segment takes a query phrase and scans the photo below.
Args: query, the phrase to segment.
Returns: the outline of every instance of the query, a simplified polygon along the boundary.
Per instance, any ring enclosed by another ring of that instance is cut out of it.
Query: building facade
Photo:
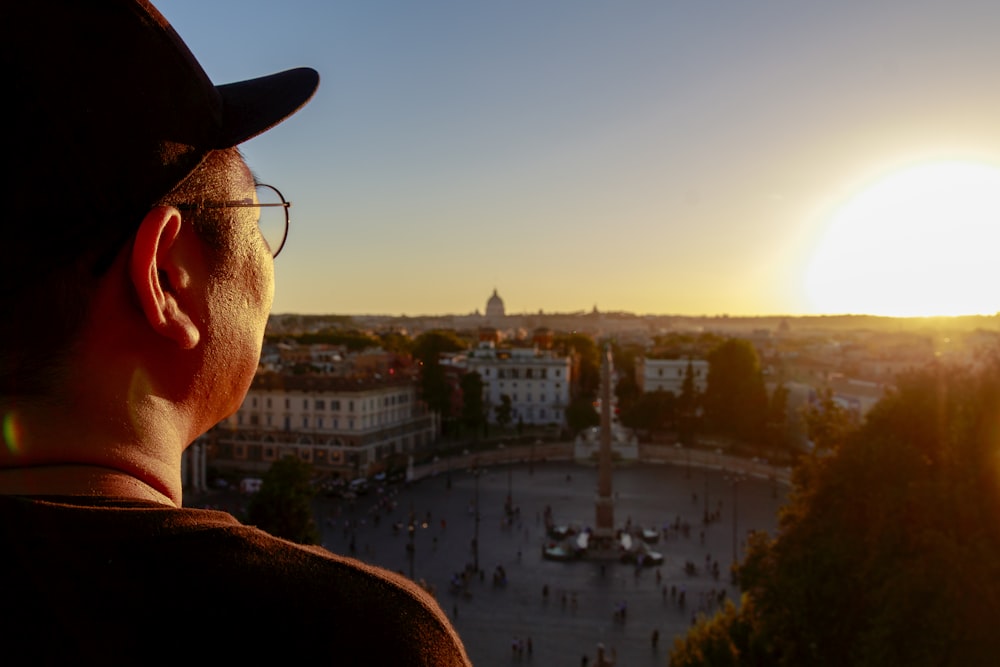
[[[497,349],[491,342],[484,341],[466,354],[464,361],[467,371],[476,372],[481,376],[484,387],[484,402],[488,408],[488,421],[497,423],[496,408],[503,403],[503,396],[509,396],[512,409],[512,424],[563,426],[565,419],[565,409],[569,403],[570,395],[571,367],[569,358],[557,356],[551,352],[534,348]]]
[[[426,448],[434,442],[438,430],[435,416],[427,412],[419,400],[416,383],[410,380],[365,380],[320,376],[264,373],[256,376],[240,409],[213,430],[213,464],[218,467],[249,472],[263,472],[276,460],[291,454],[313,464],[318,470],[354,476],[365,475],[384,468],[392,462],[402,465],[409,455]]]
[[[689,363],[692,367],[696,391],[700,394],[704,393],[707,386],[707,381],[709,364],[707,360],[695,359],[661,359],[640,358],[636,360],[636,383],[643,392],[664,391],[670,392],[677,396],[681,395],[684,379]]]

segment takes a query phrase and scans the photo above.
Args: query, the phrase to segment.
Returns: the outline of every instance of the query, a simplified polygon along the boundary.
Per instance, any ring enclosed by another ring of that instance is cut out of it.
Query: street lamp
[[[709,509],[709,470],[707,465],[704,470],[705,474],[704,510],[703,523],[707,526],[710,522]]]
[[[409,540],[406,547],[409,564],[409,576],[412,581],[414,577],[415,541],[415,525],[412,516],[408,527],[408,534]]]
[[[735,471],[725,479],[731,483],[733,491],[733,511],[732,534],[732,557],[733,571],[735,575],[735,567],[739,560],[738,547],[738,488],[740,483],[745,480],[745,476],[737,474]]]
[[[512,484],[512,468],[513,464],[512,457],[512,453],[508,448],[507,452],[508,464],[508,484],[506,504],[506,509],[508,516],[513,516]]]
[[[474,482],[474,510],[475,514],[474,521],[474,536],[472,544],[474,561],[473,560],[474,570],[478,575],[479,569],[479,525],[480,521],[479,500],[479,477],[481,471],[477,465],[473,468]]]

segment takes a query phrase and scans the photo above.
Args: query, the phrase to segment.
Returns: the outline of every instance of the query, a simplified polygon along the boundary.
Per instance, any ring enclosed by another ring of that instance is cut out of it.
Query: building
[[[495,408],[503,403],[503,395],[510,398],[512,409],[512,424],[563,426],[565,418],[565,410],[570,398],[570,358],[560,357],[549,351],[536,348],[498,348],[489,341],[481,341],[478,347],[466,353],[464,360],[455,358],[454,363],[464,364],[467,371],[476,372],[481,376],[484,387],[484,402],[489,408],[488,420],[495,423],[497,417]]]
[[[492,295],[488,300],[486,305],[485,316],[488,322],[498,323],[502,322],[506,315],[504,302],[499,296],[495,288]]]
[[[636,383],[643,392],[651,392],[659,390],[670,392],[677,396],[681,394],[685,376],[689,363],[693,371],[696,391],[700,394],[706,391],[709,364],[707,360],[695,359],[661,359],[640,358],[636,359]]]
[[[384,468],[398,455],[395,462],[401,465],[408,455],[426,448],[434,441],[438,430],[435,416],[427,412],[418,398],[417,383],[406,379],[374,380],[308,375],[263,373],[256,376],[240,409],[213,430],[212,464],[217,467],[248,472],[263,472],[276,460],[291,454],[311,463],[319,470],[359,476]]]

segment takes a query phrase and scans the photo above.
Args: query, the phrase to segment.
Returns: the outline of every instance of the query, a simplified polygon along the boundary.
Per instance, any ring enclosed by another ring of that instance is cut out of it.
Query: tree
[[[804,458],[795,471],[790,501],[781,514],[778,538],[757,534],[749,541],[747,556],[738,572],[747,605],[740,608],[738,625],[717,616],[715,632],[729,633],[733,645],[745,647],[736,664],[808,665],[940,665],[993,664],[1000,650],[995,621],[1000,611],[1000,476],[1000,419],[1000,365],[992,364],[980,373],[940,366],[898,378],[897,387],[870,411],[863,425],[838,435],[839,443]],[[684,655],[696,655],[695,647],[685,646]],[[733,635],[742,629],[750,634],[743,638]],[[705,661],[676,664],[723,664]]]
[[[565,414],[567,426],[571,432],[576,433],[586,428],[597,426],[600,422],[600,418],[595,408],[592,400],[585,397],[578,397],[571,400],[565,410]]]
[[[766,651],[760,646],[754,626],[755,617],[752,611],[752,600],[743,595],[739,609],[730,600],[726,600],[722,610],[709,619],[701,615],[686,636],[675,637],[669,660],[670,667],[694,667],[701,666],[722,667],[737,667],[743,665],[768,665]]]
[[[777,452],[787,453],[790,447],[791,437],[790,437],[787,407],[789,391],[782,383],[774,388],[769,401],[764,427],[764,438],[768,446]]]
[[[757,442],[763,437],[765,416],[767,408],[767,395],[757,354],[749,341],[738,339],[727,339],[708,354],[709,369],[704,400],[705,413],[709,423],[718,433],[746,441]]]
[[[434,330],[421,335],[413,342],[413,356],[420,361],[421,368],[420,377],[421,397],[431,410],[441,415],[445,421],[452,416],[452,388],[448,382],[440,362],[441,353],[456,352],[466,348],[464,342],[452,331]]]
[[[676,400],[672,392],[657,390],[641,394],[629,409],[621,413],[621,423],[626,427],[651,431],[664,431],[670,428],[676,419]]]
[[[413,356],[425,364],[439,361],[442,353],[455,352],[467,349],[466,343],[460,338],[456,332],[448,330],[433,330],[417,336],[412,345]]]
[[[462,403],[462,424],[477,437],[485,421],[485,407],[483,399],[483,389],[484,385],[480,374],[476,372],[470,372],[462,376],[460,383],[463,398]]]
[[[698,427],[701,398],[696,386],[693,365],[689,357],[682,383],[681,393],[677,400],[676,413],[676,419],[678,439],[681,444],[688,445],[693,445],[695,441],[695,433]]]
[[[636,382],[634,372],[622,372],[619,366],[619,378],[614,389],[618,407],[624,421],[624,415],[630,411],[634,404],[638,401],[642,394],[641,390]]]
[[[506,430],[513,420],[513,411],[511,397],[503,393],[500,397],[501,404],[494,408],[496,421],[502,429]]]
[[[252,498],[248,507],[248,522],[269,533],[302,544],[319,544],[320,536],[314,519],[311,501],[315,492],[310,482],[311,474],[311,465],[295,457],[289,456],[274,462],[263,477],[261,489]]]
[[[575,354],[578,361],[576,372],[576,376],[573,380],[575,394],[591,402],[596,398],[600,383],[600,375],[601,353],[594,339],[587,335],[574,333],[557,338],[556,344],[562,348],[566,354]]]
[[[302,334],[295,337],[298,343],[302,345],[324,344],[333,345],[343,345],[350,351],[357,351],[380,346],[380,340],[367,333],[356,331],[328,330],[323,332]]]
[[[818,401],[809,405],[806,409],[804,415],[806,423],[808,437],[818,452],[829,452],[835,450],[844,442],[857,425],[850,413],[834,400],[833,392],[828,388],[820,392]]]
[[[384,332],[379,335],[381,347],[388,352],[403,355],[412,353],[413,341],[404,334],[396,332]]]

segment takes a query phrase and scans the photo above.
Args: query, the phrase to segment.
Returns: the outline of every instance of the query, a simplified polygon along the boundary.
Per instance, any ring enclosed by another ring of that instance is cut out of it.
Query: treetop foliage
[[[381,346],[381,340],[365,332],[359,331],[331,330],[317,333],[306,333],[293,336],[284,336],[268,337],[269,342],[291,339],[302,345],[326,344],[331,345],[344,346],[350,351],[354,352]]]
[[[839,445],[804,459],[794,474],[792,494],[781,515],[777,538],[757,534],[749,541],[748,554],[739,572],[745,602],[737,613],[715,617],[711,633],[692,634],[675,646],[672,664],[875,665],[994,665],[1000,649],[995,619],[1000,616],[1000,431],[1000,366],[993,364],[979,372],[940,366],[899,377],[896,389],[871,410],[863,424],[841,435]],[[732,662],[699,661],[700,645],[720,633],[729,636]]]
[[[290,455],[274,462],[263,477],[261,488],[252,498],[248,507],[248,522],[269,533],[302,544],[318,544],[320,540],[319,532],[314,520],[311,501],[316,492],[310,483],[312,470],[310,464]]]
[[[731,338],[719,343],[708,355],[709,369],[706,389],[703,401],[706,417],[711,427],[721,434],[752,442],[759,442],[764,436],[764,427],[767,415],[768,400],[757,352],[748,340]]]
[[[426,364],[431,363],[436,363],[441,353],[456,352],[467,349],[469,345],[453,330],[433,330],[420,335],[413,341],[412,350],[414,356]]]

